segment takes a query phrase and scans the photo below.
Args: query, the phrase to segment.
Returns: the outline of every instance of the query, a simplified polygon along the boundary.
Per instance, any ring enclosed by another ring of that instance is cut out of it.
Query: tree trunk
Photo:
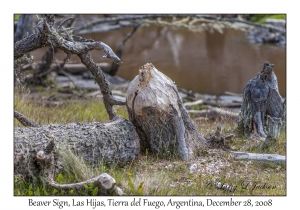
[[[267,135],[273,138],[278,137],[282,126],[276,126],[279,124],[281,125],[281,120],[284,119],[285,108],[284,101],[278,92],[278,88],[277,79],[273,69],[274,64],[270,64],[265,61],[263,70],[254,78],[249,81],[246,86],[243,93],[243,101],[239,117],[238,127],[243,130],[246,135],[250,135],[253,133],[258,133],[262,137],[267,137]],[[276,125],[269,124],[275,121],[270,119],[276,119]]]
[[[192,158],[195,149],[196,149],[200,146],[206,146],[207,144],[206,140],[199,134],[194,124],[183,105],[174,82],[165,75],[157,70],[151,63],[140,66],[139,75],[134,78],[130,84],[127,91],[127,107],[130,119],[136,128],[141,140],[141,147],[144,149],[150,148],[153,153],[162,156],[166,156],[173,155],[177,153],[182,159],[187,160]]]
[[[118,118],[117,120],[103,124],[101,123],[95,122],[84,124],[74,123],[63,125],[49,125],[34,127],[30,127],[22,128],[17,126],[14,130],[14,162],[15,172],[25,176],[30,175],[37,176],[41,170],[39,165],[37,162],[37,153],[45,148],[53,140],[55,145],[54,150],[55,158],[58,159],[59,150],[62,150],[70,148],[75,154],[83,157],[86,161],[92,165],[100,163],[114,163],[118,164],[131,161],[138,158],[140,150],[139,138],[134,127],[131,122],[122,118]]]

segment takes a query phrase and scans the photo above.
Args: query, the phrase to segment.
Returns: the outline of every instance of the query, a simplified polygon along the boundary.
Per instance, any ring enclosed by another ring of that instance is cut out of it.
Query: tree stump
[[[265,62],[262,71],[254,78],[249,81],[246,85],[244,89],[243,96],[243,102],[242,104],[238,122],[238,128],[244,131],[244,135],[245,134],[249,136],[253,133],[257,134],[262,137],[267,137],[276,138],[279,136],[281,129],[282,121],[285,120],[285,104],[282,98],[279,93],[278,88],[277,78],[273,70],[274,64],[270,64],[269,62]]]
[[[165,157],[171,155],[178,154],[181,159],[188,160],[193,156],[194,150],[201,146],[206,146],[207,142],[198,132],[193,122],[190,118],[184,106],[173,81],[155,68],[153,64],[148,63],[140,67],[139,74],[133,79],[128,88],[126,95],[126,103],[129,115],[129,118],[136,128],[141,140],[141,148],[145,149],[149,149],[155,154]]]

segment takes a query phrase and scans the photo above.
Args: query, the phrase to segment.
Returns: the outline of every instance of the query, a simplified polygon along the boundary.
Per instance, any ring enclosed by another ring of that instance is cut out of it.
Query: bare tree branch
[[[109,117],[111,120],[115,118],[117,116],[115,112],[112,107],[114,105],[125,105],[125,101],[121,101],[113,97],[111,92],[107,81],[102,71],[99,66],[97,66],[90,56],[91,55],[87,53],[85,54],[78,54],[79,58],[80,58],[82,63],[89,69],[93,76],[94,76],[95,80],[99,86],[103,97],[104,104],[108,113]]]
[[[117,49],[116,54],[120,59],[121,59],[123,51],[123,49],[127,40],[133,35],[140,26],[141,25],[140,23],[136,25],[131,32],[129,32],[120,44]],[[116,75],[117,71],[118,71],[119,65],[115,63],[112,63],[112,65],[110,71],[107,73],[113,76]]]
[[[15,60],[21,57],[26,53],[45,46],[50,46],[55,49],[56,48],[63,50],[67,55],[67,60],[73,53],[79,56],[83,64],[86,65],[93,75],[102,92],[105,106],[109,116],[111,120],[117,117],[115,112],[112,107],[114,105],[125,105],[125,101],[118,100],[113,97],[108,84],[102,71],[94,62],[88,52],[92,50],[97,50],[102,51],[106,54],[102,57],[110,58],[114,63],[120,64],[121,62],[120,58],[117,56],[115,54],[109,46],[102,42],[95,42],[94,40],[81,38],[83,37],[76,36],[70,35],[66,36],[57,32],[53,27],[54,23],[54,15],[45,15],[46,18],[41,18],[37,26],[38,33],[30,36],[16,43],[14,50],[15,54],[14,56]]]
[[[44,76],[48,74],[49,73],[48,69],[49,69],[53,60],[54,56],[58,51],[58,50],[56,47],[53,51],[52,47],[50,47],[49,50],[48,49],[44,55],[43,55],[41,64],[37,66],[35,77],[34,79],[36,80],[38,78],[35,78],[41,76],[39,75],[44,75]],[[59,28],[68,21],[68,22],[66,25],[66,27],[71,27],[71,26],[74,22],[77,16],[78,15],[74,15],[74,16],[68,18],[61,22],[59,26],[57,27],[57,31],[59,31]],[[61,66],[62,69],[64,65],[67,60],[66,58],[65,61]],[[42,72],[48,71],[47,72],[47,74],[41,74],[41,72]]]
[[[14,111],[14,117],[23,125],[27,127],[38,127],[39,125],[32,121],[28,118],[16,111]]]
[[[42,47],[46,46],[45,39],[44,37],[44,40],[40,34],[33,34],[15,43],[14,50],[14,60],[21,58],[23,55],[27,53],[35,50]]]
[[[72,24],[74,21],[76,16],[72,16],[68,18],[67,18],[61,22],[59,26],[58,26],[56,30],[59,31],[60,27],[64,25],[62,24],[64,24],[68,21],[71,20],[73,21],[69,21],[71,22],[67,25],[73,25]],[[67,26],[69,27],[71,26]]]

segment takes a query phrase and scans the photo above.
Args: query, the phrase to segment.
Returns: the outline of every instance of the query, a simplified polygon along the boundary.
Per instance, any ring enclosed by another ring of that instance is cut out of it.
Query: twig
[[[67,20],[72,20],[71,24],[68,25],[71,25],[74,21],[76,16],[75,15],[70,17],[69,17],[62,21],[59,26],[58,26],[56,30],[59,31],[59,29],[64,23],[65,25],[65,22],[69,21]]]
[[[39,127],[39,125],[32,121],[28,118],[18,112],[14,110],[14,117],[23,125],[27,127]]]
[[[215,134],[210,133],[208,134],[210,135],[205,138],[209,141],[210,147],[214,147],[218,148],[229,149],[230,147],[228,145],[226,140],[230,140],[232,138],[236,136],[233,134],[228,134],[225,136],[221,135],[222,125],[220,124],[218,124],[217,127]]]
[[[116,54],[120,59],[121,59],[123,51],[123,49],[127,40],[134,34],[139,27],[140,27],[141,23],[140,23],[136,25],[131,32],[129,32],[120,44],[117,49]],[[114,63],[112,63],[110,71],[107,73],[110,74],[112,76],[116,75],[117,71],[118,71],[119,65]]]
[[[126,41],[132,36],[141,25],[141,23],[138,23],[133,29],[132,31],[128,33],[124,39],[123,38],[122,44],[125,45]]]
[[[71,77],[70,74],[67,73],[61,66],[56,59],[56,63],[57,67],[61,73],[65,75],[67,78],[68,76],[68,78],[73,84],[75,88],[77,88],[76,84]]]

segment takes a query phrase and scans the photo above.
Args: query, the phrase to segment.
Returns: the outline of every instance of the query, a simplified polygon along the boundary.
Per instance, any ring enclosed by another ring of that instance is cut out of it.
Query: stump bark
[[[14,169],[15,173],[25,176],[38,176],[41,170],[40,166],[38,162],[39,151],[43,151],[52,141],[55,145],[53,152],[55,159],[59,161],[58,154],[59,150],[69,149],[78,156],[82,156],[89,164],[93,165],[101,163],[108,164],[114,163],[118,164],[131,161],[138,158],[140,150],[139,138],[134,127],[131,122],[122,118],[118,118],[117,120],[103,124],[103,123],[94,122],[85,124],[75,123],[64,125],[49,125],[34,127],[27,127],[23,128],[19,127],[15,127],[14,132]],[[60,165],[57,162],[55,164]]]
[[[284,101],[279,93],[278,88],[277,78],[273,70],[274,64],[270,64],[269,62],[265,62],[262,71],[254,78],[249,81],[246,85],[244,89],[243,96],[243,100],[239,116],[238,125],[239,129],[244,131],[244,134],[249,135],[256,133],[262,137],[268,137],[275,138],[279,136],[281,128],[282,121],[286,120],[285,119],[285,105]]]
[[[186,110],[178,93],[176,86],[172,80],[155,68],[153,64],[148,63],[140,67],[139,74],[133,79],[128,88],[126,95],[126,103],[129,115],[129,118],[136,128],[141,140],[141,148],[146,149],[150,149],[154,154],[158,154],[160,156],[166,156],[173,155],[177,153],[179,157],[185,160],[192,158],[194,152],[198,147],[207,145],[206,141],[198,132],[193,122],[190,118]]]

